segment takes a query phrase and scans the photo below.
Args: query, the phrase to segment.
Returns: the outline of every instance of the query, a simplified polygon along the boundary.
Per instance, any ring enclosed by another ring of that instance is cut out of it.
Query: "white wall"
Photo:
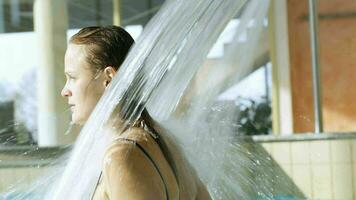
[[[0,34],[0,81],[6,80],[14,83],[18,82],[25,71],[38,66],[38,47],[36,38],[35,33],[31,32],[27,32],[25,33],[12,33]]]

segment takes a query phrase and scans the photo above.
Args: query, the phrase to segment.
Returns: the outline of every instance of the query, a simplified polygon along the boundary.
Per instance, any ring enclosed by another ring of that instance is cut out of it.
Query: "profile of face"
[[[77,124],[83,124],[86,122],[98,101],[103,94],[108,84],[113,76],[115,72],[112,68],[108,67],[103,70],[93,70],[93,67],[88,64],[87,60],[85,45],[69,44],[69,45],[66,51],[64,60],[65,64],[65,68],[64,70],[66,78],[66,83],[64,87],[61,92],[62,96],[67,98],[68,104],[72,113],[72,123]]]

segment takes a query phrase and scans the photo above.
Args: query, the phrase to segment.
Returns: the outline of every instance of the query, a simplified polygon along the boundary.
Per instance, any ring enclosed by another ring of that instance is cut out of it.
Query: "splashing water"
[[[101,165],[105,150],[114,138],[104,127],[117,105],[126,117],[125,125],[129,125],[137,119],[145,106],[152,115],[165,129],[169,130],[165,136],[178,145],[197,172],[201,180],[206,184],[213,199],[275,199],[279,195],[287,195],[295,198],[303,198],[302,194],[280,169],[278,169],[262,147],[245,138],[236,137],[237,124],[235,104],[228,102],[218,101],[219,94],[240,80],[247,73],[253,64],[255,51],[263,30],[263,22],[267,14],[269,4],[269,0],[172,0],[166,2],[158,13],[149,23],[133,48],[111,84],[94,110],[71,151],[53,163],[54,169],[49,175],[35,183],[22,194],[11,193],[11,199],[69,199],[73,200],[90,199],[101,171]],[[205,63],[208,52],[230,20],[239,15],[240,22],[232,43],[221,60],[211,67]],[[242,33],[248,33],[243,43],[240,39]]]

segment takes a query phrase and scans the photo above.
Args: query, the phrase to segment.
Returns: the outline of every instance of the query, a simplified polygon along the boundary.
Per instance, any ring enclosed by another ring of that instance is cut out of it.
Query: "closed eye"
[[[76,78],[76,77],[68,73],[65,73],[67,81],[68,80],[75,80]]]

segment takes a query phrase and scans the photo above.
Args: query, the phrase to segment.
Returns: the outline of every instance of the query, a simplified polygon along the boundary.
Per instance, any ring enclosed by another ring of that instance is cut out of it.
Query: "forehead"
[[[69,44],[65,54],[65,72],[73,72],[77,73],[86,72],[90,72],[88,63],[86,62],[86,58],[85,49],[83,45]]]

